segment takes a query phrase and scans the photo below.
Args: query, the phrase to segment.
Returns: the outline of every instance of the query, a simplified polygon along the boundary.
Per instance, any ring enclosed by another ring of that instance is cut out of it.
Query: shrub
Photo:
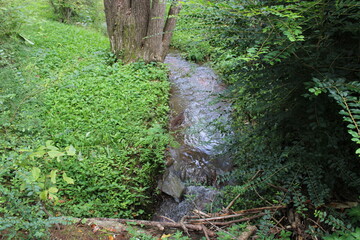
[[[88,0],[49,0],[51,5],[58,20],[62,22],[71,23],[77,22],[88,23],[94,22],[97,17],[96,6],[96,1]]]
[[[229,1],[204,1],[198,12],[197,20],[204,26],[209,26],[207,36],[213,49],[211,57],[217,70],[229,85],[227,93],[223,97],[233,105],[233,134],[231,151],[236,166],[229,180],[243,186],[254,185],[244,193],[244,187],[229,186],[224,189],[234,197],[239,193],[247,199],[250,190],[256,190],[269,201],[288,204],[304,214],[314,211],[314,207],[320,207],[338,195],[351,200],[358,198],[360,182],[358,153],[359,133],[359,89],[357,81],[359,77],[358,43],[359,27],[359,6],[355,0],[337,1],[251,1],[233,0]],[[242,200],[237,203],[237,207],[248,207],[259,202]],[[269,189],[270,185],[281,189],[275,197]]]
[[[72,155],[76,151],[69,147],[67,152],[61,152],[48,141],[45,146],[42,146],[35,150],[29,149],[25,149],[9,151],[6,154],[2,153],[1,162],[2,168],[0,172],[0,233],[10,239],[14,238],[29,239],[49,239],[48,229],[55,223],[66,223],[65,219],[52,217],[46,209],[47,202],[51,206],[53,202],[57,202],[57,195],[58,190],[56,183],[59,179],[57,170],[46,171],[50,162],[56,157],[59,162],[61,156]],[[73,180],[67,176],[65,172],[62,172],[63,180],[68,183],[73,183]]]
[[[6,38],[18,32],[19,28],[21,25],[23,21],[20,9],[17,5],[17,1],[14,1],[0,0],[0,44]]]
[[[171,47],[181,51],[185,58],[192,61],[199,62],[209,61],[213,49],[208,40],[210,36],[206,26],[205,26],[203,21],[199,18],[199,14],[202,14],[203,12],[202,8],[192,6],[185,4],[181,12],[177,21],[177,25],[172,38]]]
[[[332,193],[339,191],[351,198],[352,193],[359,194],[360,176],[355,170],[359,167],[358,158],[355,153],[359,135],[357,127],[359,106],[357,95],[359,90],[357,84],[353,84],[359,74],[352,70],[360,65],[356,56],[358,28],[354,27],[359,17],[358,5],[352,0],[336,3],[325,1],[302,1],[300,5],[295,1],[262,1],[251,3],[240,1],[211,1],[206,4],[207,10],[201,17],[214,32],[210,42],[214,46],[221,47],[212,55],[217,67],[225,80],[230,84],[227,99],[232,102],[235,135],[233,149],[236,163],[239,167],[234,176],[243,183],[260,170],[260,178],[266,179],[276,185],[282,185],[310,198],[314,205],[320,206],[330,199]],[[327,92],[336,102],[324,96],[313,97],[309,95],[309,88],[314,92]],[[324,14],[328,14],[325,21]],[[346,103],[352,105],[347,108]],[[318,80],[312,84],[313,79]],[[344,119],[348,126],[344,125]],[[345,96],[346,100],[340,98]]]

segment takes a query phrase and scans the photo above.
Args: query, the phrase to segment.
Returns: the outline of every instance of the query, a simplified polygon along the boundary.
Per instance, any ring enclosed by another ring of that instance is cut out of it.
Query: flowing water
[[[202,208],[208,203],[212,203],[218,194],[216,187],[217,176],[225,171],[228,171],[231,166],[231,162],[230,158],[226,156],[226,135],[231,135],[230,128],[227,123],[229,119],[230,105],[226,102],[220,101],[218,96],[223,93],[225,89],[225,85],[220,82],[214,72],[208,67],[188,62],[183,59],[177,54],[169,54],[165,60],[170,70],[170,80],[172,84],[170,102],[171,112],[170,129],[173,133],[173,136],[181,146],[171,147],[168,154],[167,167],[162,179],[159,183],[159,187],[166,195],[155,217],[156,219],[161,220],[161,215],[176,221],[195,208]],[[213,186],[213,188],[203,187],[205,186]],[[189,195],[193,197],[184,197]]]

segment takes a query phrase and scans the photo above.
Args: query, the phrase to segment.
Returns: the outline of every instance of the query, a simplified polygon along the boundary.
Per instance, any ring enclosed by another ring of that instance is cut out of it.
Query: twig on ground
[[[212,217],[210,215],[199,210],[195,209],[194,208],[193,213],[194,213],[201,217],[208,217],[206,218]]]
[[[277,210],[279,209],[286,208],[286,206],[280,205],[279,206],[275,206],[258,208],[243,210],[235,212],[233,213],[235,214],[222,214],[219,216],[209,218],[193,219],[190,220],[189,223],[192,223],[196,224],[198,222],[208,221],[221,220],[232,218],[240,217],[241,216],[248,215],[261,212],[265,210]]]
[[[317,222],[310,218],[306,218],[315,224],[317,226],[324,232],[326,232],[326,230]]]
[[[167,220],[170,222],[176,223],[175,222],[175,221],[170,218],[169,218],[165,216],[161,216],[159,217]]]
[[[282,229],[286,229],[285,228],[281,223],[281,222],[285,217],[284,216],[279,220],[275,219],[277,218],[272,217],[272,218],[277,224],[275,225],[279,225]]]
[[[187,235],[190,236],[190,235],[186,226],[185,223],[184,223],[187,216],[188,215],[186,215],[182,217],[180,221],[180,223],[182,227],[182,228]]]
[[[210,240],[208,233],[209,230],[203,225],[202,224],[202,228],[205,236],[207,240]]]
[[[229,210],[241,195],[243,193],[241,193],[237,195],[229,204],[223,211],[225,212],[229,212]],[[257,177],[257,175],[263,170],[258,170],[254,175],[248,182],[249,183]],[[252,186],[251,184],[249,185],[244,187],[244,190]]]
[[[211,222],[215,225],[220,226],[225,226],[230,225],[236,223],[249,221],[263,216],[267,214],[265,213],[261,213],[263,214],[260,214],[250,217],[239,219],[231,221],[225,222]]]
[[[280,186],[277,186],[273,184],[269,183],[268,184],[268,185],[276,189],[286,192],[290,191],[289,190]]]

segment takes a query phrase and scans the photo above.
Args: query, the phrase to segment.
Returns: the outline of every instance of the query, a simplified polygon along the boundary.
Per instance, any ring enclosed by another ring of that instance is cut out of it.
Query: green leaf
[[[44,156],[46,152],[47,151],[42,150],[40,151],[34,152],[29,156],[34,157],[39,157],[40,158]]]
[[[68,156],[75,156],[76,152],[76,149],[71,145],[66,148],[66,152]]]
[[[78,155],[78,159],[79,161],[83,161],[84,159],[82,155],[82,154],[81,150]]]
[[[49,193],[49,199],[54,200],[52,201],[58,202],[59,198],[55,195],[51,193]]]
[[[50,187],[48,190],[49,193],[57,193],[58,191],[59,190],[55,187]]]
[[[53,158],[60,157],[65,155],[65,153],[54,150],[50,151],[48,153],[51,159],[52,158],[53,160]]]
[[[35,181],[40,177],[41,170],[39,168],[35,167],[34,166],[31,172],[32,172],[32,175]]]
[[[348,130],[348,133],[351,135],[355,138],[359,138],[360,137],[358,133],[354,131],[350,130]]]
[[[64,172],[63,174],[63,178],[66,183],[69,184],[74,184],[74,180],[72,178],[68,177],[66,173]]]
[[[342,109],[339,113],[342,115],[344,115],[348,116],[349,114],[349,113],[343,110]]]
[[[54,185],[56,182],[56,178],[57,170],[52,170],[50,174],[51,181]]]
[[[47,149],[55,151],[59,149],[58,148],[54,146],[53,145],[53,141],[49,140],[47,141],[46,142],[46,147]]]
[[[45,201],[46,199],[47,201],[48,191],[49,190],[46,190],[42,191],[39,195],[40,199]]]

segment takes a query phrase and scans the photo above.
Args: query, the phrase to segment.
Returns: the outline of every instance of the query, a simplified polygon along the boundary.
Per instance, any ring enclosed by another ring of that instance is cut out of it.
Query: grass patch
[[[101,33],[78,26],[68,25],[45,19],[40,14],[27,20],[20,30],[21,35],[34,42],[34,46],[16,39],[8,40],[0,48],[0,133],[2,137],[0,141],[1,164],[5,167],[0,171],[1,194],[0,199],[0,220],[3,224],[0,230],[9,229],[16,231],[31,228],[36,238],[41,238],[40,234],[47,227],[47,223],[30,224],[46,216],[43,205],[54,215],[70,215],[78,217],[120,217],[124,218],[147,217],[151,214],[157,177],[163,165],[164,152],[169,140],[166,128],[168,120],[168,99],[169,85],[166,68],[160,64],[145,64],[141,62],[125,65],[120,62],[115,62],[109,51],[109,40]],[[64,174],[74,180],[74,184],[69,184],[70,180]],[[16,202],[24,203],[17,207]],[[43,8],[45,4],[37,4]]]

